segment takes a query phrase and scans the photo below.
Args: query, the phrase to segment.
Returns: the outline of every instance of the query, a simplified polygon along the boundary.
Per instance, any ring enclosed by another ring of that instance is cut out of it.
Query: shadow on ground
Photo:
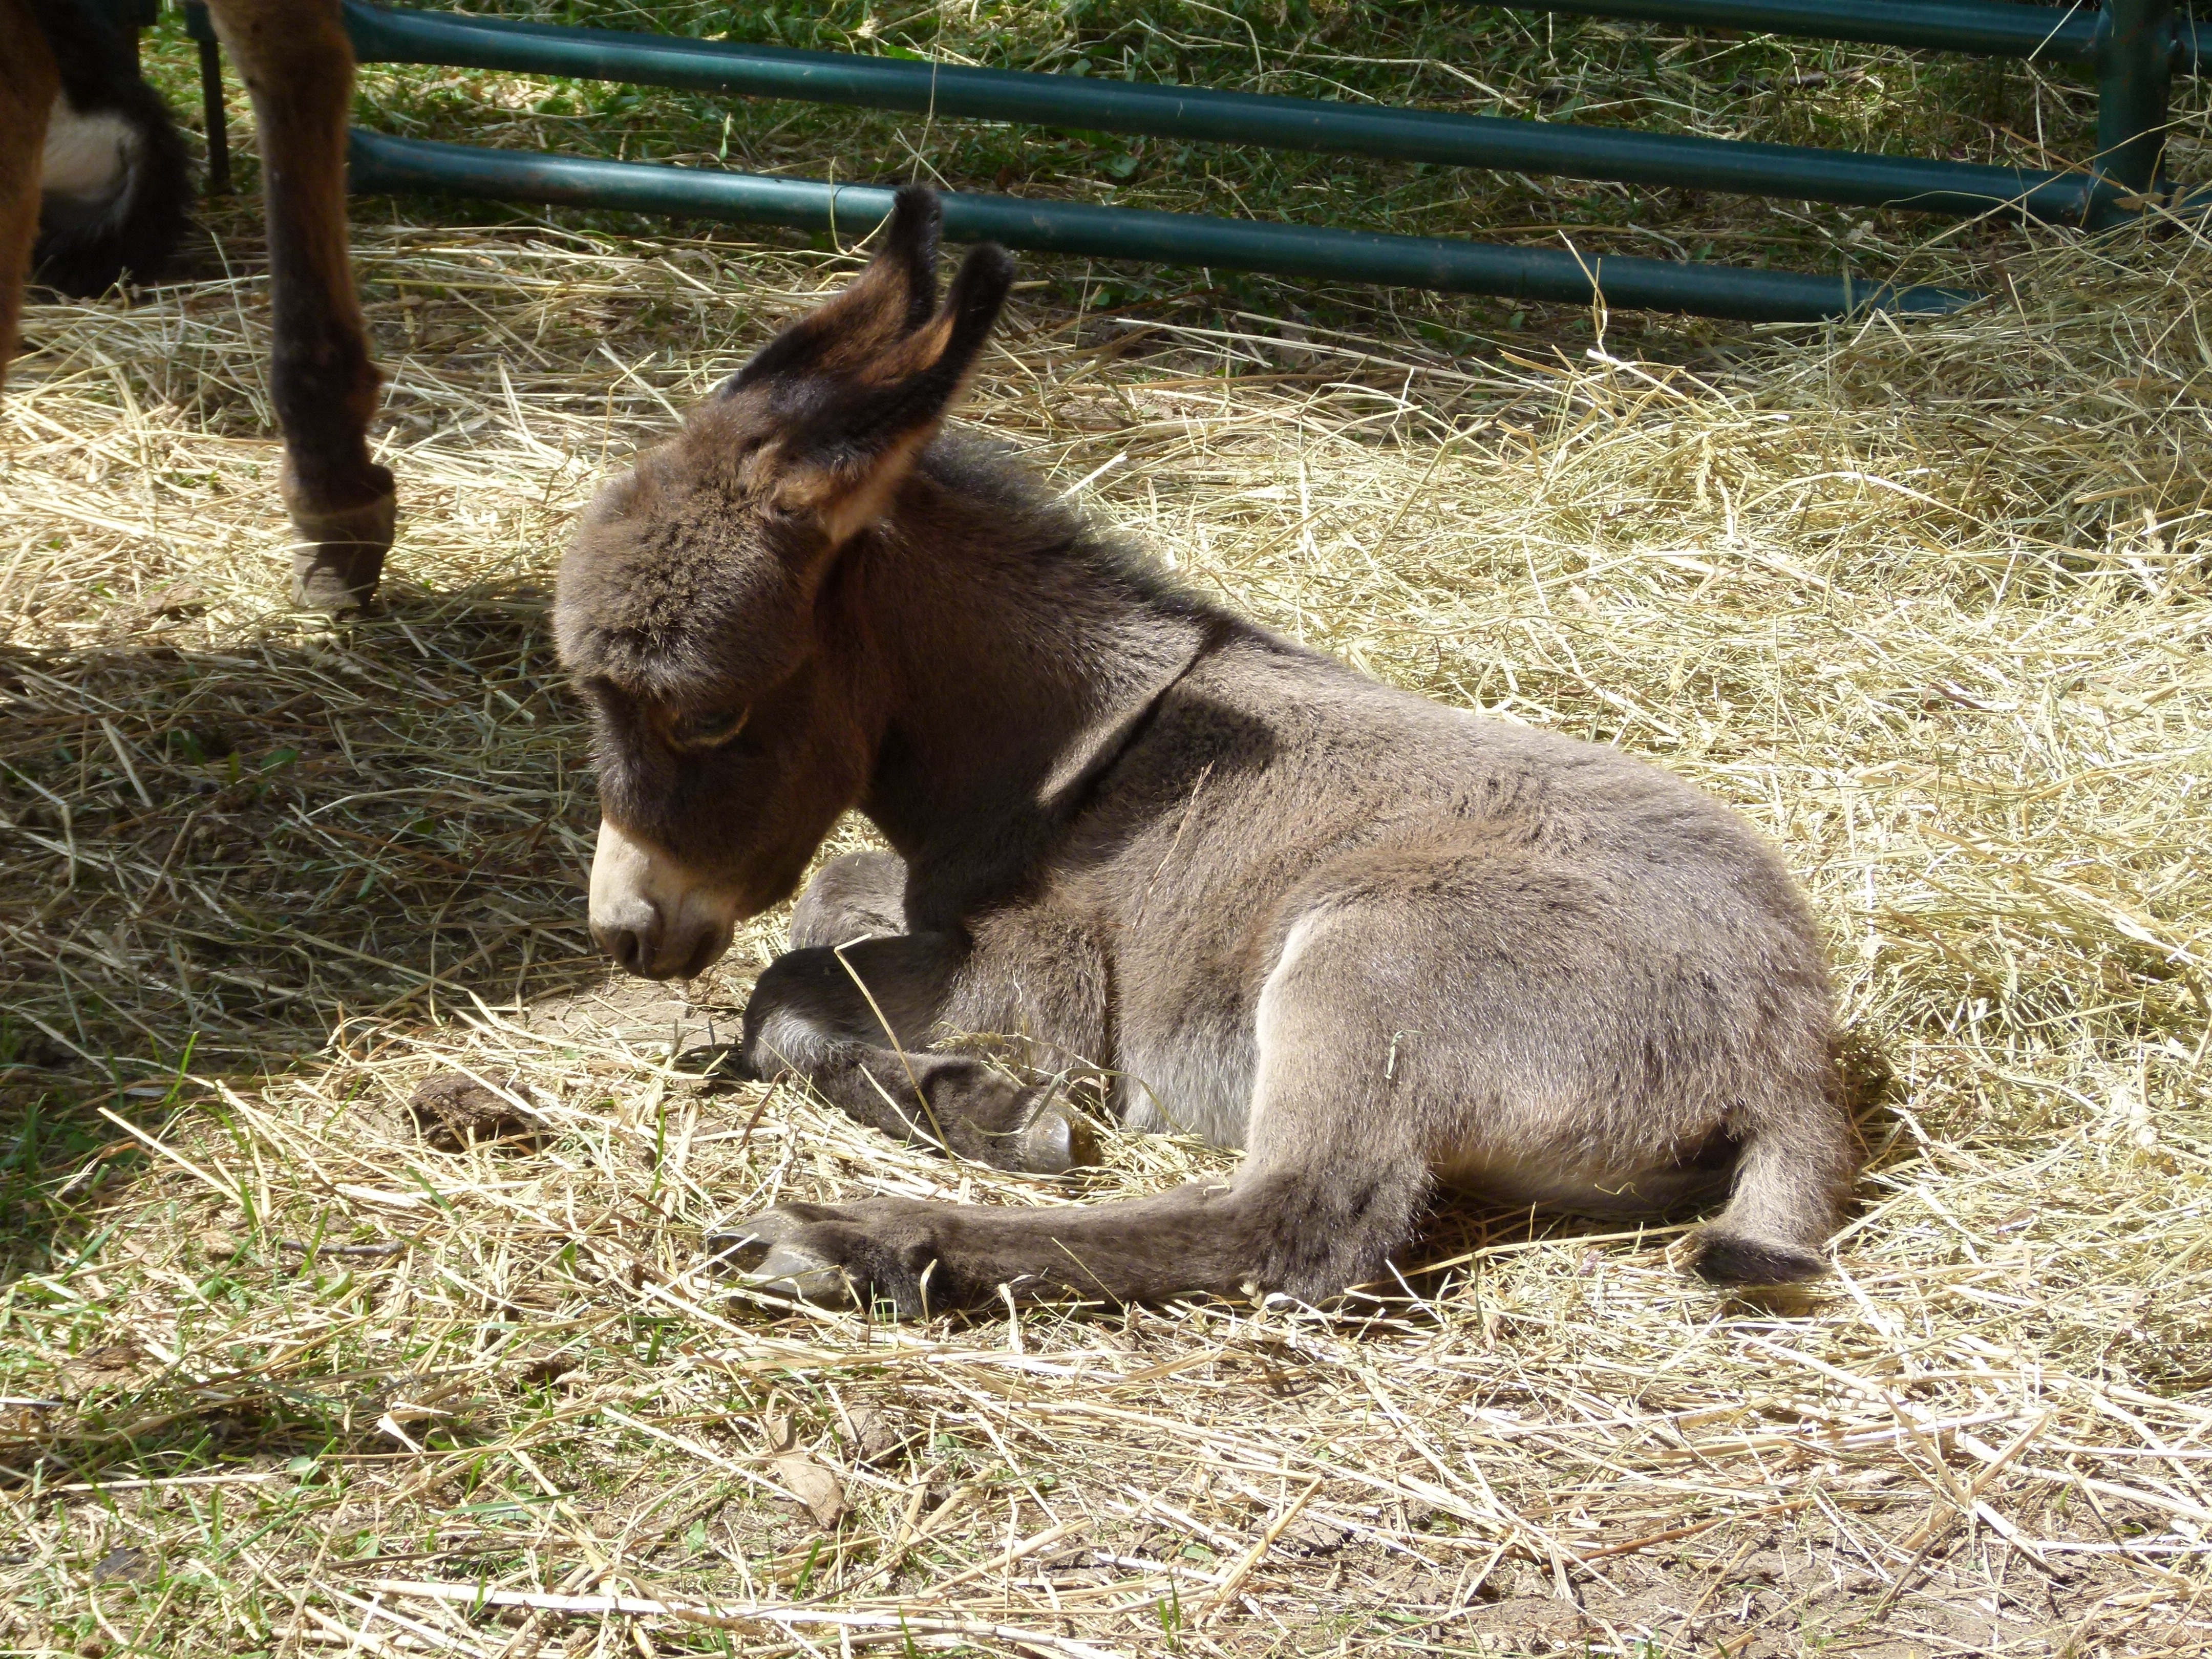
[[[219,1075],[263,1076],[325,1048],[349,1025],[574,993],[605,977],[584,929],[582,889],[595,813],[577,715],[554,663],[542,591],[507,583],[433,594],[398,588],[380,616],[345,623],[276,617],[258,629],[218,629],[210,598],[175,589],[84,630],[81,645],[37,652],[0,645],[0,1275],[40,1269],[90,1212],[103,1186],[144,1152],[108,1115],[150,1124]]]

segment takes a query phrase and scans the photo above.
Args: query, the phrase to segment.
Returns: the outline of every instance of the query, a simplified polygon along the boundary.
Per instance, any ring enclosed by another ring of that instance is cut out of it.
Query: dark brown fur
[[[355,64],[336,0],[209,0],[216,30],[251,93],[259,131],[270,239],[274,318],[272,392],[286,444],[283,496],[301,539],[294,556],[295,594],[301,604],[333,611],[365,604],[373,597],[396,524],[392,476],[371,459],[365,435],[378,386],[348,261],[343,143]],[[56,61],[33,0],[0,0],[0,377],[17,345],[21,300],[38,223],[41,154],[58,83]]]
[[[1503,1202],[1639,1216],[1730,1195],[1698,1255],[1709,1276],[1753,1283],[1815,1274],[1856,1158],[1828,1056],[1830,1006],[1816,931],[1773,852],[1738,817],[1682,781],[1618,751],[1471,715],[1375,683],[1198,599],[1044,494],[1003,451],[939,425],[1006,292],[1012,264],[994,248],[971,253],[942,313],[933,307],[934,198],[902,191],[883,254],[841,299],[786,331],[670,442],[601,493],[562,570],[556,620],[563,659],[598,709],[604,827],[592,885],[593,931],[624,965],[659,978],[699,972],[726,946],[735,921],[788,896],[837,814],[859,807],[896,850],[832,863],[799,902],[790,951],[763,973],[747,1011],[742,1060],[759,1076],[796,1075],[862,1121],[1010,1169],[1060,1170],[1085,1155],[1080,1121],[1064,1103],[930,1042],[952,1031],[1011,1034],[1043,1072],[1095,1068],[1124,1121],[1188,1128],[1249,1153],[1236,1177],[1129,1203],[1029,1211],[884,1200],[783,1207],[722,1231],[714,1248],[781,1293],[876,1296],[908,1314],[1017,1292],[1127,1299],[1255,1288],[1316,1300],[1379,1274],[1443,1185]]]

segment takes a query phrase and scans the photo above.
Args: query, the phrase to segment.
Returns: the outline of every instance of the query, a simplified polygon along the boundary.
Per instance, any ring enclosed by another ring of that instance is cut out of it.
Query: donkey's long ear
[[[863,374],[831,392],[792,432],[787,446],[787,471],[777,496],[786,508],[813,515],[833,543],[843,540],[879,514],[894,488],[939,427],[968,380],[1012,287],[1015,263],[1004,249],[988,243],[973,250],[960,266],[941,313],[878,356]]]
[[[837,296],[787,328],[761,349],[723,388],[725,397],[785,374],[819,371],[847,374],[865,373],[867,362],[929,322],[937,303],[935,264],[942,211],[936,192],[926,186],[910,185],[899,189],[883,230],[883,241],[872,261]]]

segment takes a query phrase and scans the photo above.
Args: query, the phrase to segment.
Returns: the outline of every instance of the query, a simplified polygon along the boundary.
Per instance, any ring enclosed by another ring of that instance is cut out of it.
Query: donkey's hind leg
[[[47,124],[58,90],[58,70],[43,33],[24,0],[0,0],[0,383],[17,345],[22,295],[38,227],[40,203],[40,166]]]
[[[770,1294],[839,1300],[849,1291],[888,1302],[906,1316],[992,1300],[1002,1284],[1024,1298],[1068,1293],[1118,1303],[1261,1289],[1316,1303],[1383,1273],[1390,1256],[1411,1238],[1428,1195],[1431,1175],[1419,1111],[1393,1095],[1402,1085],[1389,1043],[1405,990],[1390,981],[1387,950],[1361,951],[1357,922],[1349,940],[1288,952],[1267,982],[1256,1014],[1258,1063],[1246,1163],[1229,1183],[1197,1182],[1150,1199],[1087,1206],[1022,1210],[882,1199],[842,1206],[790,1205],[719,1230],[708,1245]]]
[[[209,0],[213,21],[252,94],[263,160],[273,306],[272,392],[286,447],[283,495],[301,542],[293,554],[295,599],[310,608],[338,611],[365,605],[373,598],[395,528],[396,497],[391,472],[371,459],[366,437],[380,380],[368,358],[364,325],[349,259],[344,152],[355,63],[337,0]]]

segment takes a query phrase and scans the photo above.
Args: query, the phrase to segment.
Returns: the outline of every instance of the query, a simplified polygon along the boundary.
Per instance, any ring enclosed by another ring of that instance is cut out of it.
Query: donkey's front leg
[[[1086,1121],[1046,1088],[1024,1087],[978,1059],[922,1050],[966,955],[958,944],[940,934],[878,938],[793,951],[777,959],[762,975],[747,1006],[739,1064],[757,1078],[797,1077],[856,1120],[905,1141],[924,1141],[997,1169],[1052,1175],[1096,1160],[1095,1139]]]
[[[374,596],[395,527],[396,500],[391,471],[371,460],[365,436],[380,378],[369,362],[363,320],[349,261],[344,149],[355,63],[337,0],[209,0],[217,32],[239,68],[253,102],[263,164],[271,274],[274,341],[271,389],[285,442],[283,498],[301,543],[294,554],[294,597],[302,606],[336,611],[364,605]]]
[[[58,84],[57,66],[35,17],[21,0],[0,0],[0,382],[16,347],[23,286],[27,276],[40,216],[41,157],[48,120]]]

